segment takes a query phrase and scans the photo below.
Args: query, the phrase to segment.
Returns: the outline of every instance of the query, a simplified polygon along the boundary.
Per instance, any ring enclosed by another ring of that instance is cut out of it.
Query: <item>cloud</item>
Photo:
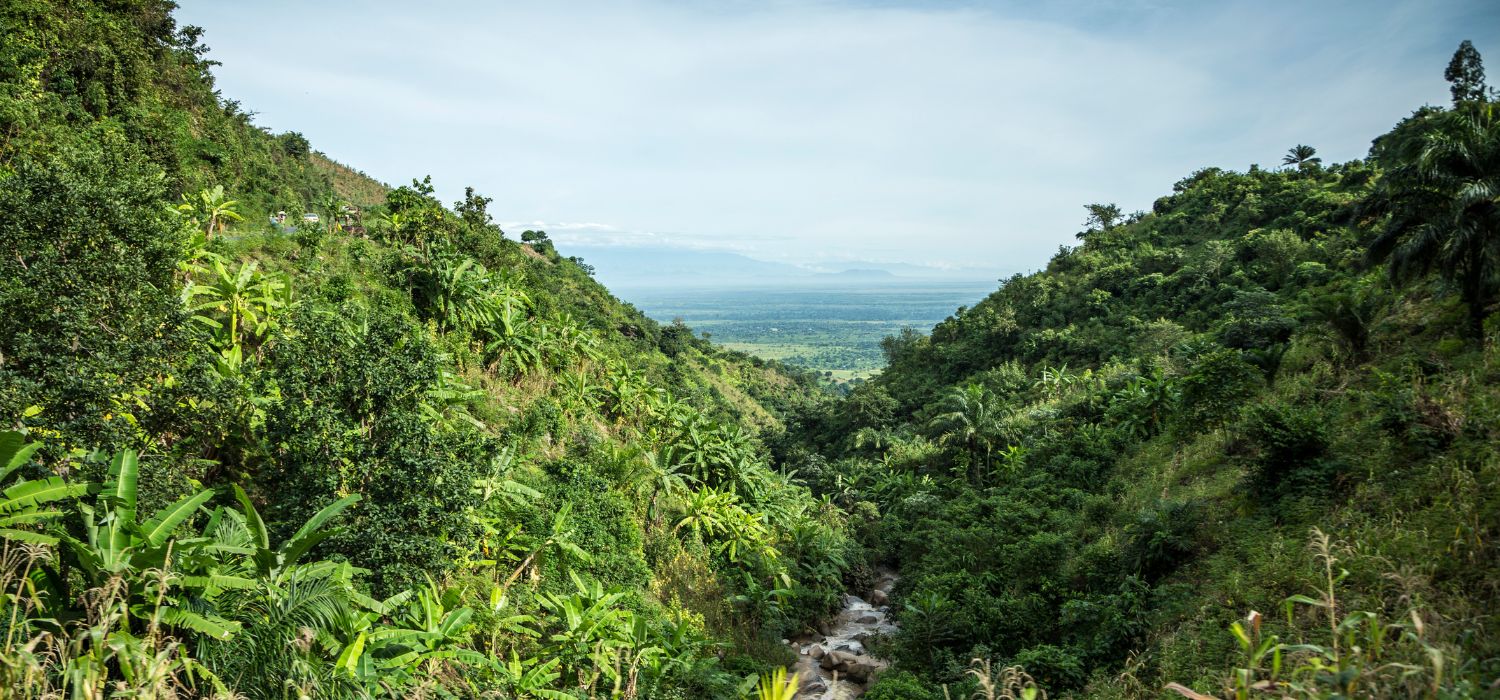
[[[1500,35],[1500,12],[1480,1],[1187,3],[1078,0],[1056,4],[936,2],[691,3],[660,1],[456,3],[221,3],[189,0],[180,15],[207,28],[222,88],[274,128],[302,130],[320,149],[393,183],[430,172],[448,200],[469,184],[496,200],[491,210],[518,221],[579,222],[548,227],[561,240],[733,250],[777,260],[871,259],[1020,268],[1039,266],[1078,229],[1086,202],[1116,200],[1128,210],[1145,207],[1197,167],[1273,164],[1292,143],[1312,143],[1329,162],[1361,157],[1373,137],[1421,104],[1447,98],[1440,70],[1459,39]]]

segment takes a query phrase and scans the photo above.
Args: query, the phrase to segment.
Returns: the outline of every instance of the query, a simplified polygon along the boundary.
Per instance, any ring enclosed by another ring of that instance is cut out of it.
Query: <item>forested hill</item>
[[[1456,102],[1449,108],[1424,107],[1374,142],[1370,160],[1324,165],[1311,147],[1297,146],[1277,169],[1201,170],[1179,182],[1147,212],[1125,215],[1112,205],[1089,205],[1087,227],[1040,272],[1009,278],[991,296],[938,324],[928,336],[912,332],[885,340],[888,369],[844,400],[804,415],[780,448],[788,465],[837,502],[875,523],[865,535],[875,557],[900,568],[901,629],[885,650],[898,661],[869,698],[942,699],[939,685],[972,683],[966,671],[1018,666],[1051,694],[1108,697],[1172,697],[1489,697],[1500,674],[1497,583],[1500,572],[1500,363],[1495,312],[1500,252],[1500,114],[1467,41],[1448,70]]]
[[[841,511],[769,465],[761,442],[780,434],[783,418],[819,399],[812,378],[712,346],[682,326],[662,327],[613,297],[577,262],[560,258],[540,231],[515,241],[493,224],[486,197],[472,191],[451,207],[436,200],[426,177],[393,189],[320,156],[302,135],[261,130],[240,105],[217,94],[199,30],[174,24],[171,2],[22,2],[0,7],[0,500],[1,694],[7,697],[197,696],[250,697],[738,697],[746,678],[791,660],[779,639],[835,611],[859,554]]]

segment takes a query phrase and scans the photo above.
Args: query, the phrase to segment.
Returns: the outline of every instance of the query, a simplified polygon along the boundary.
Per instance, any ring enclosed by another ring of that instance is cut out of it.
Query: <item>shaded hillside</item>
[[[939,683],[964,685],[973,658],[1021,667],[1051,693],[1095,697],[1157,697],[1170,682],[1222,696],[1385,697],[1485,697],[1500,674],[1500,650],[1494,634],[1500,524],[1500,367],[1494,315],[1497,232],[1494,201],[1469,197],[1500,175],[1500,124],[1495,103],[1467,101],[1448,110],[1425,108],[1377,141],[1370,160],[1323,166],[1306,146],[1292,150],[1286,168],[1194,172],[1146,212],[1128,216],[1096,205],[1078,246],[1062,248],[1042,272],[1012,277],[984,301],[956,313],[925,335],[911,332],[886,339],[887,370],[844,400],[805,415],[780,450],[787,465],[870,524],[863,536],[884,562],[901,568],[901,631],[886,648],[899,661],[871,697],[940,699]]]

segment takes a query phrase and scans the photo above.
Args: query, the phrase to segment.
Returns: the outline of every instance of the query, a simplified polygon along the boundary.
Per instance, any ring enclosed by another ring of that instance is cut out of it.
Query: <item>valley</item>
[[[869,378],[885,364],[880,341],[907,328],[924,333],[959,308],[979,301],[993,289],[995,282],[888,277],[876,282],[849,283],[827,282],[816,285],[792,282],[765,288],[622,288],[616,293],[660,323],[671,323],[679,319],[699,333],[728,348],[815,371],[839,385]]]
[[[1001,3],[636,3],[569,6],[370,4],[359,11],[296,3],[296,21],[257,4],[126,0],[0,1],[0,698],[24,700],[426,700],[1496,700],[1500,687],[1500,102],[1469,34],[1500,37],[1500,10],[1464,1],[1175,5],[1040,11]],[[192,16],[208,22],[231,50],[212,54]],[[269,103],[265,116],[238,102],[243,89]]]

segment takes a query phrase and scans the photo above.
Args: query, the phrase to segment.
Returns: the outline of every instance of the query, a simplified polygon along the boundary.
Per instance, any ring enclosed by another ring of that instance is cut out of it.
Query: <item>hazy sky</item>
[[[1460,39],[1473,39],[1500,79],[1500,4],[1486,0],[1177,2],[1172,0],[1033,2],[405,2],[236,2],[184,0],[178,20],[206,27],[221,89],[271,130],[301,130],[319,150],[394,185],[430,173],[444,201],[453,202],[469,184],[495,200],[491,211],[512,231],[545,227],[561,244],[678,246],[739,251],[759,258],[800,263],[847,259],[1018,269],[1037,268],[1081,227],[1084,203],[1110,200],[1129,210],[1146,209],[1176,181],[1201,167],[1275,166],[1290,145],[1308,142],[1329,162],[1363,157],[1372,138],[1420,105],[1448,101],[1442,70]]]

